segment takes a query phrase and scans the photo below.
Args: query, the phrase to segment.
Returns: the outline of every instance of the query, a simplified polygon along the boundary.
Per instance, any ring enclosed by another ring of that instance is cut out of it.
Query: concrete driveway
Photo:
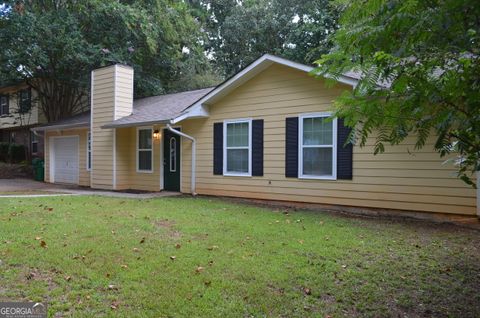
[[[110,191],[98,190],[77,186],[53,184],[35,181],[30,179],[0,179],[0,198],[5,197],[37,197],[50,196],[73,195],[93,195],[128,198],[145,199],[161,197],[181,195],[177,192],[170,192],[166,191],[158,192],[130,193],[126,192]]]

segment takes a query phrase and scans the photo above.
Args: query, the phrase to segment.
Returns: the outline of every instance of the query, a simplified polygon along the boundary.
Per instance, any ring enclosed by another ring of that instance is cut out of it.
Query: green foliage
[[[39,91],[39,99],[48,119],[53,120],[68,116],[84,107],[89,87],[90,71],[95,68],[115,63],[129,64],[135,68],[135,96],[140,97],[158,94],[176,89],[167,83],[181,81],[187,74],[184,60],[193,59],[204,67],[195,69],[198,75],[210,72],[210,65],[202,51],[200,41],[203,37],[199,25],[190,14],[186,3],[163,0],[119,1],[111,0],[96,0],[74,1],[46,0],[44,1],[6,1],[9,8],[5,14],[0,16],[0,40],[2,47],[0,54],[0,78],[15,80],[26,80],[29,85]],[[182,51],[183,46],[190,47],[190,52],[186,58]]]
[[[5,142],[0,142],[0,161],[5,162],[7,162],[8,158],[9,147],[9,143]]]
[[[295,0],[278,0],[272,1],[252,0],[246,1],[224,0],[218,0],[191,1],[194,12],[204,24],[209,40],[206,44],[206,48],[216,64],[220,66],[226,76],[231,76],[263,54],[268,53],[279,55],[304,63],[311,63],[319,54],[326,53],[331,46],[327,36],[334,31],[336,27],[337,11],[330,5],[328,0],[303,1]]]
[[[0,143],[0,161],[12,163],[19,163],[25,160],[26,158],[26,148],[24,145],[11,143],[1,142]]]
[[[335,77],[349,71],[357,71],[362,75],[358,85],[352,92],[347,92],[336,101],[337,115],[345,117],[347,124],[355,128],[356,137],[360,139],[360,145],[365,145],[368,136],[378,132],[375,153],[383,152],[385,143],[398,144],[410,135],[416,136],[416,149],[425,146],[428,138],[434,136],[436,149],[442,157],[453,152],[459,155],[455,162],[461,179],[474,186],[471,180],[472,173],[480,169],[480,7],[475,0],[418,1],[414,0],[341,0],[336,3],[343,12],[340,21],[340,28],[333,37],[335,45],[331,52],[317,61],[319,66],[314,73],[318,75],[329,75]]]

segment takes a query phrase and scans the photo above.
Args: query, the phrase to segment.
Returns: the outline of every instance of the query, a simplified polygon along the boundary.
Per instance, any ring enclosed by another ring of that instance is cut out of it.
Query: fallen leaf
[[[298,241],[300,244],[304,244],[304,240],[300,240]]]
[[[119,306],[120,303],[117,301],[112,301],[110,308],[113,310],[116,310]]]
[[[40,243],[40,245],[42,248],[46,248],[47,246],[46,242],[42,240]]]
[[[304,287],[303,290],[304,294],[307,295],[311,295],[311,289],[306,287]]]

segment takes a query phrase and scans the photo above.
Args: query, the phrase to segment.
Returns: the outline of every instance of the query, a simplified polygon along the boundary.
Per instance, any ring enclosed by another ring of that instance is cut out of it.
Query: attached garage
[[[50,180],[56,183],[71,184],[79,184],[79,136],[66,136],[64,137],[50,137],[51,152],[50,156],[51,160],[50,171]]]

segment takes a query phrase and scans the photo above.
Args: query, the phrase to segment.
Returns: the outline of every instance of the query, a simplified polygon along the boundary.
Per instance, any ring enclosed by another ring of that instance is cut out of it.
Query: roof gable
[[[217,102],[229,94],[234,90],[265,70],[270,66],[274,64],[277,64],[289,67],[307,73],[313,70],[314,67],[299,63],[286,59],[268,54],[266,54],[261,57],[230,78],[219,85],[214,89],[184,110],[184,112],[172,120],[173,124],[189,118],[202,117],[208,116],[208,106]],[[355,87],[357,83],[357,78],[345,75],[338,78],[337,80],[342,83]]]

